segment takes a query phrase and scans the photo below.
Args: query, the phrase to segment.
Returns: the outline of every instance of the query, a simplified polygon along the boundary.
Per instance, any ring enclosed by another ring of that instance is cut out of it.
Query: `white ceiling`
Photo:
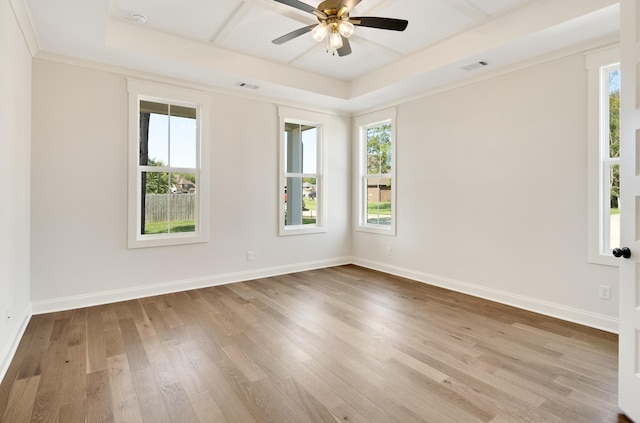
[[[325,43],[317,43],[308,33],[280,46],[270,41],[298,28],[318,22],[313,15],[271,0],[24,0],[37,37],[41,57],[53,53],[207,84],[221,89],[343,112],[354,112],[372,109],[462,80],[477,77],[550,52],[615,38],[619,27],[619,6],[615,0],[363,0],[350,12],[351,16],[381,16],[408,20],[409,24],[405,32],[358,27],[351,39],[353,54],[343,57],[327,54]],[[470,71],[462,68],[479,61],[487,61],[489,65]],[[144,14],[147,23],[134,22],[132,14]],[[240,82],[260,88],[239,87]],[[318,2],[303,0],[314,7]]]

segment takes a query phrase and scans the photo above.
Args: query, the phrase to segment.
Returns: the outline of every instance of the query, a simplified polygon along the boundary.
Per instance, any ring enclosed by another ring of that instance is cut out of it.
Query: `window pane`
[[[372,175],[386,174],[391,173],[391,124],[386,124],[367,129],[367,174]]]
[[[142,172],[142,182],[145,195],[141,204],[142,228],[142,234],[153,234],[195,231],[196,193],[195,189],[196,185],[195,174],[171,174],[163,172]]]
[[[366,217],[366,221],[368,224],[391,225],[391,178],[366,178],[365,181],[367,189]]]
[[[620,165],[616,164],[610,166],[610,176],[609,211],[608,221],[609,225],[609,246],[608,251],[610,251],[614,248],[620,248],[620,230],[619,197]]]
[[[168,136],[169,126],[169,120],[168,116],[169,110],[169,105],[145,101],[140,101],[140,132],[139,136],[140,142],[140,165],[160,166],[164,166],[168,165],[169,153],[169,140]]]
[[[317,216],[315,190],[313,196],[313,208],[308,207],[307,202],[309,200],[304,198],[307,194],[303,188],[303,178],[299,177],[287,177],[284,191],[285,211],[285,226],[296,225],[316,224]]]
[[[185,173],[183,174],[172,174],[172,180],[169,217],[169,232],[173,233],[180,232],[193,232],[197,229],[195,220],[197,207],[196,184],[196,176],[192,173]]]
[[[170,167],[179,167],[196,168],[196,146],[197,140],[196,109],[192,108],[176,106],[171,106],[170,110],[171,114],[169,123],[170,155]]]
[[[141,230],[142,234],[168,233],[169,193],[169,174],[165,172],[142,172],[142,192],[145,194],[141,200]]]
[[[285,123],[285,160],[287,173],[317,173],[317,140],[318,134],[317,127],[313,126],[289,123]]]
[[[303,131],[302,136],[303,150],[302,148],[303,156],[303,169],[302,173],[310,174],[311,173],[316,173],[317,165],[317,128],[312,127],[307,130]]]
[[[608,72],[609,80],[609,157],[614,158],[620,157],[619,151],[620,131],[620,71],[619,69]]]

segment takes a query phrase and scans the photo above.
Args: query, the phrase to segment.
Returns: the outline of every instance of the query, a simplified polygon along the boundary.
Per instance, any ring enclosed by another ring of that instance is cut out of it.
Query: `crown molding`
[[[41,49],[33,23],[29,12],[23,0],[9,0],[9,2],[21,31],[26,44],[32,56],[35,56]]]

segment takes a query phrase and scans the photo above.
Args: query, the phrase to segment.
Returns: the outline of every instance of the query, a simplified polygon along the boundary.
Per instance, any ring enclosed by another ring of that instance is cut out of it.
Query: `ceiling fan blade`
[[[404,31],[408,24],[407,20],[379,17],[351,17],[349,20],[355,25],[359,26],[398,31]]]
[[[342,0],[338,5],[336,10],[338,11],[337,13],[337,17],[340,18],[343,14],[351,11],[356,5],[362,1],[363,0]]]
[[[298,9],[312,14],[320,18],[325,19],[329,17],[323,12],[316,8],[298,0],[273,0],[275,1]]]
[[[343,46],[337,50],[338,55],[341,57],[351,54],[352,52],[349,40],[346,37],[342,36],[343,44]]]
[[[291,40],[311,31],[317,24],[313,24],[293,31],[273,40],[272,39],[272,43],[279,45]]]

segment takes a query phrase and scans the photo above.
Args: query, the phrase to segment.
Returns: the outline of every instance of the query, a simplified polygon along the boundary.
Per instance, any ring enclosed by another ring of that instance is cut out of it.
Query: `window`
[[[129,248],[150,246],[173,245],[206,241],[208,233],[207,220],[207,208],[208,175],[206,165],[206,139],[202,117],[207,115],[207,97],[190,91],[166,87],[135,81],[128,81],[130,117],[129,152],[130,171],[129,178]]]
[[[358,183],[357,226],[358,230],[390,235],[395,235],[395,109],[390,109],[356,119],[358,147],[357,155]]]
[[[279,235],[289,235],[320,232],[325,232],[323,222],[325,218],[324,208],[325,198],[323,186],[323,164],[322,160],[324,127],[326,118],[319,114],[284,108],[279,109],[281,127],[280,152],[280,188],[278,196],[279,208]]]
[[[614,48],[587,55],[587,64],[589,84],[589,193],[589,260],[596,263],[617,265],[611,254],[612,249],[620,246],[619,193],[619,182],[620,160],[619,150],[620,128],[620,70],[618,49]]]

